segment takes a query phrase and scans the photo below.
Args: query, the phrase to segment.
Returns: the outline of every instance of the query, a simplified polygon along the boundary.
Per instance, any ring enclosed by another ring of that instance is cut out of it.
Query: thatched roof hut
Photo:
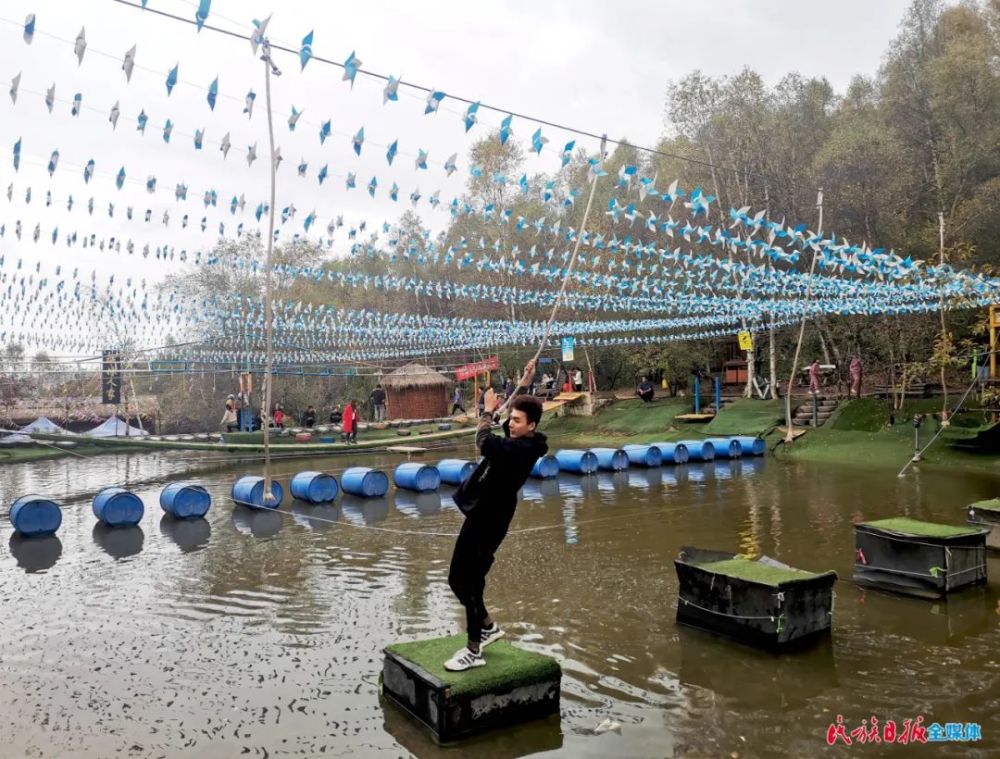
[[[382,377],[381,383],[386,390],[390,388],[400,390],[410,388],[419,388],[433,386],[446,387],[451,384],[451,380],[427,366],[416,362],[411,362]]]
[[[421,419],[447,416],[448,388],[452,383],[448,378],[425,365],[414,362],[397,369],[382,377],[381,383],[387,394],[387,413],[389,419]]]

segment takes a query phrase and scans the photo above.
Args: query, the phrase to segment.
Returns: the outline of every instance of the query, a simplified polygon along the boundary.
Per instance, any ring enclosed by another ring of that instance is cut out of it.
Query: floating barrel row
[[[752,437],[734,437],[625,446],[621,448],[563,449],[538,459],[530,474],[537,479],[552,479],[562,471],[585,475],[601,470],[622,471],[632,466],[658,467],[665,463],[683,464],[689,461],[710,461],[716,457],[737,458],[743,455],[764,455],[765,441]],[[315,504],[334,502],[341,489],[348,494],[365,498],[379,498],[389,491],[389,478],[384,471],[366,467],[352,467],[343,472],[339,482],[333,475],[314,471],[300,472],[291,479],[290,488],[293,498]],[[397,488],[422,493],[437,491],[442,482],[457,486],[475,471],[476,462],[459,459],[444,459],[435,466],[414,462],[402,463],[394,469],[392,480]],[[26,495],[16,500],[10,509],[10,518],[16,532],[25,537],[53,535],[62,523],[61,509],[56,502],[39,495]],[[140,498],[124,488],[110,487],[99,492],[93,499],[92,512],[101,523],[111,527],[135,525],[143,518],[144,506]],[[162,510],[177,519],[204,517],[211,505],[211,496],[203,486],[187,481],[164,486],[159,499]],[[272,478],[270,498],[265,499],[264,477],[248,475],[240,478],[231,487],[231,498],[234,503],[252,508],[277,509],[284,499],[284,488]]]
[[[54,535],[62,524],[61,506],[52,500],[36,494],[19,497],[12,505],[9,516],[15,532],[23,537],[36,537]],[[111,527],[135,526],[142,519],[145,510],[143,502],[137,495],[121,487],[110,487],[102,490],[94,497],[91,505],[93,514],[101,524]],[[170,483],[162,491],[159,499],[162,510],[175,518],[182,519],[202,517],[208,512],[212,499],[205,487],[189,482]]]
[[[658,467],[666,463],[683,464],[689,461],[706,462],[719,458],[737,459],[744,455],[759,456],[765,453],[765,443],[761,438],[748,437],[712,438],[674,442],[655,442],[648,444],[629,444],[620,449],[606,448],[595,448],[586,450],[562,449],[551,455],[539,458],[530,475],[537,479],[549,479],[557,476],[560,471],[578,474],[591,474],[599,470],[622,471],[630,466],[647,467]]]

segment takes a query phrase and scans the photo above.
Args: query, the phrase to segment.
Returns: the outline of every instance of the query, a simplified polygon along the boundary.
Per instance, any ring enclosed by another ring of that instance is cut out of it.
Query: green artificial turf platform
[[[789,567],[781,567],[741,558],[734,558],[726,560],[697,564],[700,568],[718,574],[734,578],[773,586],[777,586],[784,582],[815,578],[818,574]]]
[[[975,509],[977,511],[986,511],[1000,513],[1000,497],[987,500],[972,503],[969,508]]]
[[[464,634],[441,638],[392,644],[386,648],[382,676],[383,694],[429,728],[438,741],[447,742],[471,733],[509,726],[558,712],[562,669],[554,659],[518,648],[503,640],[496,641],[483,650],[487,665],[460,672],[448,672],[442,665],[467,643]]]
[[[964,527],[919,521],[904,517],[897,517],[861,523],[866,526],[910,536],[934,538],[949,538],[975,534],[981,531],[976,528]]]

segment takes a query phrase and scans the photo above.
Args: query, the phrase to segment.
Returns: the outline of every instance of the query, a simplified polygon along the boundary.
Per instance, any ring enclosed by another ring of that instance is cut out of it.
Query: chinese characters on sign
[[[906,718],[898,727],[894,720],[887,720],[880,728],[878,718],[873,716],[867,719],[863,719],[860,726],[849,728],[844,723],[843,715],[837,715],[836,721],[828,726],[826,733],[826,743],[831,746],[841,742],[847,745],[873,743],[892,743],[899,744],[941,742],[974,742],[982,740],[981,726],[977,723],[948,722],[943,725],[936,722],[924,727],[924,716],[919,715],[915,718]]]
[[[495,354],[482,361],[464,365],[455,369],[455,377],[456,381],[466,380],[489,371],[494,371],[499,368],[498,358]]]
[[[117,351],[109,350],[103,350],[102,355],[101,388],[103,404],[121,404],[121,386],[122,382],[121,357]]]

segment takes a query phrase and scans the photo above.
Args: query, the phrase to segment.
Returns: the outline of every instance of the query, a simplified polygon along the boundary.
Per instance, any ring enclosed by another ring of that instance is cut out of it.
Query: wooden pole
[[[807,290],[803,308],[802,319],[794,356],[785,400],[786,422],[786,430],[785,443],[793,442],[792,411],[792,401],[794,381],[798,371],[798,366],[807,318],[807,311],[812,289],[812,278],[815,270],[817,259],[817,252],[814,248],[809,275],[807,282]],[[817,197],[818,225],[817,236],[822,236],[823,220],[823,189],[819,188]]]
[[[264,412],[262,416],[262,428],[264,443],[264,503],[274,500],[272,492],[271,459],[269,425],[271,409],[273,347],[272,278],[272,260],[276,195],[276,181],[275,148],[271,94],[271,76],[273,65],[270,55],[270,45],[268,40],[263,40],[263,58],[265,70],[265,84],[269,141],[270,197],[270,207],[265,268],[265,313],[266,347],[264,390]]]

